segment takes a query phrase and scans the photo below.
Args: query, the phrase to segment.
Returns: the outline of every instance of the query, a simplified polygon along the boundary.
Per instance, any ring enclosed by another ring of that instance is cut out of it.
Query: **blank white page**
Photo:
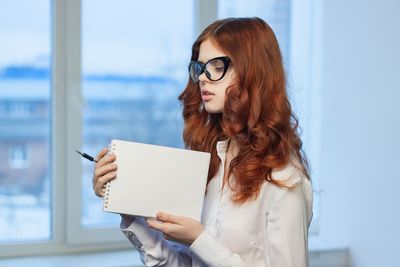
[[[110,150],[116,155],[117,173],[117,177],[108,183],[104,203],[104,211],[148,217],[154,217],[158,211],[162,211],[177,215],[189,217],[200,221],[204,198],[210,159],[210,153],[145,144],[119,140],[112,140]]]

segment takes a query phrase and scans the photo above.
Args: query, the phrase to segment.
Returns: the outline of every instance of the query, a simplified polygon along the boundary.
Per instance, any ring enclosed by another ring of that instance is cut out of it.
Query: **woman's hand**
[[[161,212],[156,215],[157,220],[152,219],[148,219],[147,222],[150,227],[163,233],[165,239],[169,240],[176,241],[187,244],[187,245],[191,245],[196,238],[203,232],[204,226],[199,222],[193,219],[186,217],[177,216]]]
[[[100,197],[104,197],[105,193],[105,184],[116,177],[117,165],[113,163],[117,157],[113,154],[108,154],[108,146],[107,148],[102,149],[96,157],[97,162],[95,167],[92,181],[95,194]]]

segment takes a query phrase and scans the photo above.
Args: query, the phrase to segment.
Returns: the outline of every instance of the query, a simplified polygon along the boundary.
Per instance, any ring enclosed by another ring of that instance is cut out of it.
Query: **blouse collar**
[[[218,141],[216,146],[217,150],[217,152],[218,154],[222,153],[226,153],[229,142],[229,139],[225,139],[227,140]]]

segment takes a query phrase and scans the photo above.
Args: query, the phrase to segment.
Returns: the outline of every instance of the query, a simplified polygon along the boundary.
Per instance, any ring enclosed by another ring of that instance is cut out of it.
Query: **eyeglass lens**
[[[209,61],[205,64],[205,65],[201,63],[197,62],[191,62],[189,69],[190,76],[194,83],[199,81],[199,76],[204,72],[207,78],[212,81],[216,81],[222,79],[226,71],[226,63],[220,58],[216,58]]]

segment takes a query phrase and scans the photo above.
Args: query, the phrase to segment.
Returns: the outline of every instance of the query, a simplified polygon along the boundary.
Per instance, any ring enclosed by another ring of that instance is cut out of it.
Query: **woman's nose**
[[[206,75],[205,76],[205,72],[204,72],[200,74],[199,78],[199,82],[203,82],[203,83],[207,81],[209,81]]]

